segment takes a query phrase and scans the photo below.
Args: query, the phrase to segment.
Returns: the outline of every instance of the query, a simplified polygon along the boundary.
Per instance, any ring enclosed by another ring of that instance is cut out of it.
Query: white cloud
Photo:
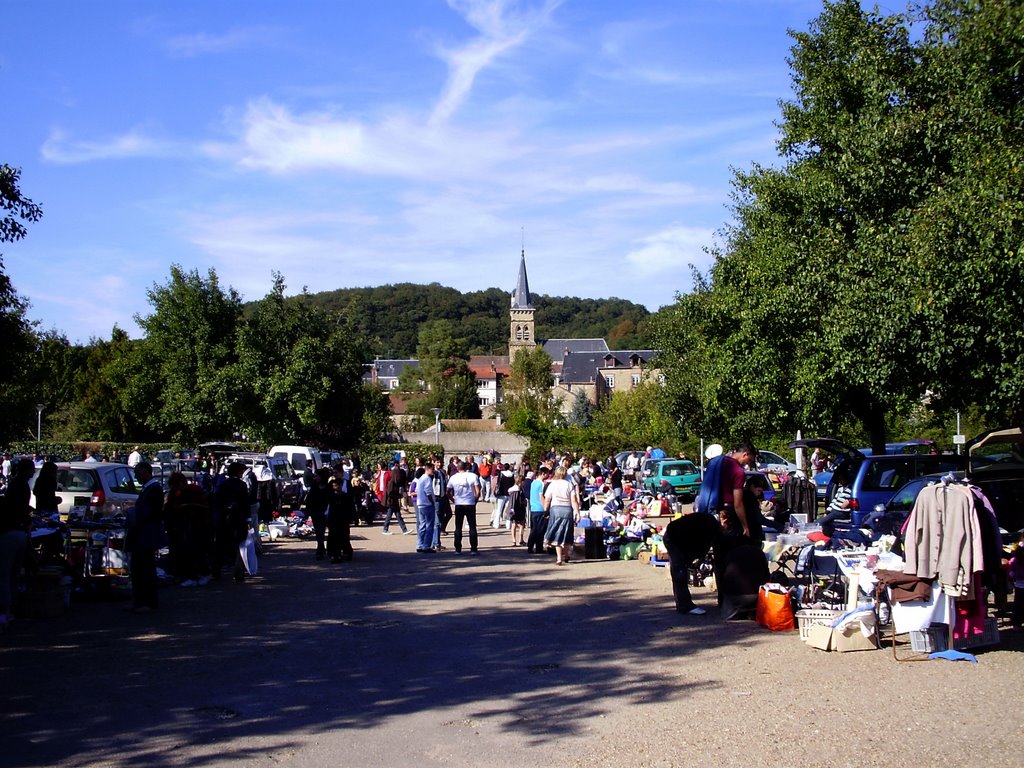
[[[449,0],[449,7],[463,15],[466,21],[481,33],[480,37],[459,48],[450,50],[439,47],[437,53],[448,64],[449,76],[444,89],[432,112],[429,123],[435,125],[446,122],[461,106],[468,96],[479,73],[503,54],[523,43],[533,31],[545,23],[552,12],[561,3],[549,1],[538,10],[521,14],[510,13],[506,2],[499,0]]]
[[[174,36],[164,41],[164,47],[170,55],[179,58],[191,58],[202,55],[223,53],[229,51],[266,44],[273,41],[277,34],[272,28],[255,26],[234,28],[220,34],[215,34],[204,32]]]
[[[626,256],[627,261],[642,275],[649,277],[660,275],[670,275],[678,279],[682,275],[689,276],[689,265],[694,265],[703,271],[711,261],[711,257],[702,250],[713,244],[714,230],[683,226],[674,226],[640,239],[635,247]]]
[[[91,141],[73,140],[62,130],[54,128],[40,149],[43,160],[61,164],[71,164],[102,160],[121,159],[139,157],[168,157],[177,156],[190,151],[182,145],[147,136],[139,129],[133,129],[127,133],[102,140]]]

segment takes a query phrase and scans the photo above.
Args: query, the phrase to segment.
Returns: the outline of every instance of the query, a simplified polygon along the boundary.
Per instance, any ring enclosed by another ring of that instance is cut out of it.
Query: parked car
[[[967,479],[982,490],[992,505],[999,526],[1011,536],[1024,528],[1024,429],[1016,427],[993,430],[982,434],[971,440],[966,446],[968,459]]]
[[[122,514],[136,503],[141,486],[135,479],[134,470],[126,465],[117,463],[73,461],[57,463],[57,495],[60,500],[58,510],[61,520],[75,519],[92,520],[112,518]],[[31,498],[31,505],[35,507],[34,493]],[[29,482],[34,485],[35,477]]]
[[[302,487],[301,482],[296,476],[289,462],[282,458],[266,455],[256,452],[239,452],[226,457],[226,463],[241,462],[257,472],[262,467],[268,468],[273,476],[276,484],[282,508],[287,506],[291,509],[298,509],[302,496]]]
[[[220,442],[208,442],[200,445],[198,448],[200,455],[204,456],[211,453],[219,462],[225,457],[239,451],[239,446],[232,443]]]
[[[698,467],[688,460],[680,460],[667,459],[656,462],[651,473],[645,480],[644,485],[650,492],[655,493],[662,489],[666,484],[671,487],[676,496],[693,501],[699,491],[701,483],[701,475]]]
[[[816,496],[820,504],[825,502],[828,497],[828,492],[831,482],[833,473],[830,471],[823,471],[814,475],[812,479],[815,485]]]
[[[814,438],[795,441],[789,444],[790,448],[802,447],[809,449],[819,448],[835,455],[837,460],[834,472],[843,467],[850,477],[851,497],[851,510],[871,511],[878,505],[887,503],[901,486],[910,479],[928,474],[939,474],[966,469],[966,457],[952,454],[900,454],[866,455],[861,451],[833,438]],[[835,493],[836,484],[834,474],[828,478],[824,494],[818,498],[827,503]],[[823,472],[815,476],[816,487],[820,489],[824,483]]]
[[[793,462],[776,453],[765,450],[759,450],[756,465],[758,470],[770,470],[784,475],[790,472],[799,470],[798,466]]]
[[[941,480],[950,473],[939,473],[919,476],[910,480],[897,490],[891,498],[884,504],[876,505],[869,516],[870,527],[878,533],[891,534],[898,534],[904,522],[909,515],[922,489]],[[956,472],[952,475],[957,479],[963,479],[964,472]]]
[[[886,454],[920,454],[937,453],[937,447],[934,440],[922,438],[915,438],[909,440],[891,443],[886,443]]]
[[[653,473],[656,469],[658,463],[666,459],[655,459],[651,458],[642,460],[640,471],[640,476],[638,480],[640,484],[646,485],[646,481]]]
[[[315,448],[307,446],[283,445],[277,445],[270,448],[267,453],[270,456],[286,459],[291,465],[295,474],[301,474],[308,467],[314,471],[325,466],[324,460],[319,450]]]

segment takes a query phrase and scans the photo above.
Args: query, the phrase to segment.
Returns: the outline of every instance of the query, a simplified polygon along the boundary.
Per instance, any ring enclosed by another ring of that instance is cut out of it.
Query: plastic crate
[[[811,626],[815,624],[831,625],[838,617],[844,613],[843,611],[827,609],[803,609],[796,612],[795,616],[797,620],[800,637],[801,641],[806,641],[809,635]]]
[[[960,650],[997,645],[999,642],[999,636],[998,623],[996,617],[986,617],[984,624],[984,629],[982,633],[962,638],[954,638],[953,644],[955,649]]]
[[[927,630],[915,631],[910,631],[911,645],[913,651],[924,653],[930,653],[947,650],[948,640],[948,626],[944,624],[932,624]]]

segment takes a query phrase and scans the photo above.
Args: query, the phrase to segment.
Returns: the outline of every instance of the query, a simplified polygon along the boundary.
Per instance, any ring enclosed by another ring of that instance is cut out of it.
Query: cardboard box
[[[828,651],[832,650],[832,636],[833,632],[830,626],[823,624],[814,624],[809,628],[806,640],[807,645],[824,651]]]
[[[845,652],[877,649],[878,645],[877,630],[875,626],[874,616],[873,615],[863,622],[870,629],[870,635],[866,637],[861,630],[861,622],[851,623],[844,632],[833,630],[833,649],[841,653]]]
[[[873,615],[863,622],[869,626],[871,633],[868,638],[862,633],[860,621],[848,625],[843,632],[825,624],[814,624],[810,626],[806,642],[811,647],[826,651],[847,652],[877,649],[877,632]]]

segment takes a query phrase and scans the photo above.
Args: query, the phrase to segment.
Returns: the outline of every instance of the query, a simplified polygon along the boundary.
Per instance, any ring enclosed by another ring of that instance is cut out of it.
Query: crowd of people
[[[600,490],[628,521],[631,514],[659,516],[674,511],[660,495],[643,502],[634,483],[642,453],[634,453],[621,468],[613,457],[601,461],[550,452],[538,464],[505,462],[497,455],[446,457],[438,454],[379,463],[372,474],[348,463],[304,471],[301,512],[312,524],[316,560],[342,563],[353,559],[351,526],[380,519],[380,534],[391,535],[396,524],[402,534],[416,535],[416,554],[434,554],[448,549],[476,556],[481,550],[476,511],[480,502],[491,502],[487,521],[493,530],[507,530],[511,545],[533,555],[553,555],[557,567],[572,561],[575,531],[590,499],[586,495]],[[189,477],[177,470],[168,475],[165,493],[148,462],[132,455],[137,480],[142,486],[138,502],[126,521],[126,549],[131,553],[132,609],[142,613],[158,608],[156,551],[166,546],[165,574],[184,587],[201,586],[229,571],[238,582],[246,579],[245,542],[275,515],[279,500],[270,495],[273,483],[261,482],[253,468],[241,462],[223,463],[212,455],[192,457]],[[702,510],[713,514],[686,515],[669,524],[665,533],[677,611],[702,614],[691,600],[687,584],[688,568],[713,547],[720,584],[744,575],[744,547],[759,547],[766,508],[756,483],[744,479],[743,466],[754,462],[756,450],[743,444],[721,460],[720,477],[709,464],[712,482],[722,485],[718,498]],[[7,591],[0,584],[0,614],[10,612],[10,564],[24,556],[29,518],[29,480],[35,472],[35,462],[24,458],[13,468],[5,506],[0,562]],[[57,510],[55,464],[44,461],[35,481],[36,508]]]

